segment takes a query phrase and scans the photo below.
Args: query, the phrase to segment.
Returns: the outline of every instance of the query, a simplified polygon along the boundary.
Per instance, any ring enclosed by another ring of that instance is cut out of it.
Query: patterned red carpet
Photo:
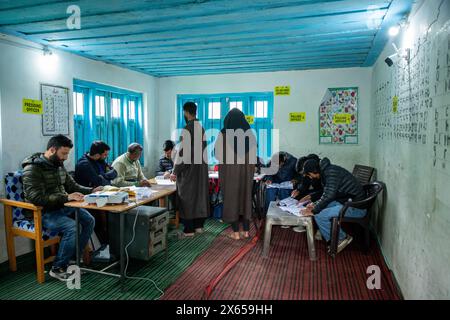
[[[222,278],[210,296],[211,300],[234,300],[238,299],[251,300],[383,300],[397,300],[402,298],[395,286],[392,276],[384,261],[380,251],[373,240],[369,255],[364,255],[359,248],[359,244],[356,240],[334,259],[326,255],[325,241],[316,241],[316,247],[318,254],[318,260],[312,263],[308,257],[306,235],[293,232],[292,229],[282,229],[278,227],[273,228],[269,258],[262,258],[262,240]],[[232,230],[228,229],[215,239],[211,246],[167,289],[163,299],[172,300],[204,299],[205,287],[221,272],[226,262],[247,242],[243,240],[237,241],[227,238],[228,233]],[[381,270],[381,289],[369,290],[366,283],[369,276],[367,268],[373,265],[379,266]]]

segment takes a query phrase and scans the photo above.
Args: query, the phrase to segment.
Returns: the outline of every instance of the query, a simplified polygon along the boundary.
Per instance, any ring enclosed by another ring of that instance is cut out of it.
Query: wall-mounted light
[[[57,64],[58,57],[57,56],[48,46],[44,46],[42,50],[42,52],[41,59],[39,59],[39,63],[42,70],[43,71],[47,73],[50,72],[54,72],[56,68]]]
[[[398,35],[400,31],[400,25],[395,25],[391,27],[390,27],[389,31],[389,35],[392,37],[394,37]]]

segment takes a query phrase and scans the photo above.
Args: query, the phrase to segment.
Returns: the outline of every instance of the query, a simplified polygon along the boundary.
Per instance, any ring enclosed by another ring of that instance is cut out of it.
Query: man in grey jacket
[[[308,160],[304,165],[303,170],[303,174],[311,179],[321,179],[324,189],[322,197],[318,201],[309,204],[304,212],[305,215],[313,215],[321,233],[327,242],[331,240],[331,218],[338,217],[343,204],[350,199],[353,201],[362,201],[365,197],[365,193],[363,187],[355,177],[350,172],[343,168],[336,165],[331,165],[329,158],[324,158],[320,163],[316,160]],[[341,229],[339,235],[338,253],[340,252],[352,241],[352,237],[348,235]],[[360,218],[366,215],[367,211],[355,208],[349,208],[346,212],[346,217]]]

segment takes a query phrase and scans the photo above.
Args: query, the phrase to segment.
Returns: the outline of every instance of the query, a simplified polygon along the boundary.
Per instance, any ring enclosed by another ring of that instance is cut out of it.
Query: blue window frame
[[[101,140],[107,143],[111,148],[108,160],[110,162],[126,151],[129,144],[133,142],[137,142],[143,145],[143,113],[142,94],[135,92],[82,80],[74,79],[73,86],[74,123],[75,133],[75,155],[77,160],[86,152],[88,151],[92,142],[96,140]],[[143,164],[144,160],[142,155],[141,162]]]
[[[197,117],[208,134],[206,137],[208,145],[209,163],[213,165],[217,161],[213,156],[213,148],[215,140],[223,125],[224,118],[231,108],[239,108],[245,115],[254,117],[254,122],[250,126],[254,131],[257,138],[258,148],[258,156],[267,161],[269,160],[272,150],[273,107],[273,92],[260,92],[258,93],[241,93],[219,94],[178,95],[177,98],[178,114],[177,121],[177,128],[182,129],[185,125],[182,107],[186,102],[191,101],[197,103]]]

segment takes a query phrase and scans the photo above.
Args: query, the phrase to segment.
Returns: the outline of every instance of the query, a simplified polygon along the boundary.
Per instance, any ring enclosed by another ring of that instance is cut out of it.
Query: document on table
[[[284,181],[286,182],[278,183],[274,183],[267,185],[267,188],[271,188],[288,189],[293,189],[293,185],[292,182],[288,181]]]
[[[164,176],[157,176],[156,175],[155,180],[158,185],[175,185],[175,182],[170,180],[171,179],[165,179]]]
[[[278,205],[281,210],[292,214],[298,216],[303,216],[302,212],[306,207],[306,205],[310,202],[308,201],[304,202],[300,202],[297,200],[291,197],[290,197],[280,201]]]

